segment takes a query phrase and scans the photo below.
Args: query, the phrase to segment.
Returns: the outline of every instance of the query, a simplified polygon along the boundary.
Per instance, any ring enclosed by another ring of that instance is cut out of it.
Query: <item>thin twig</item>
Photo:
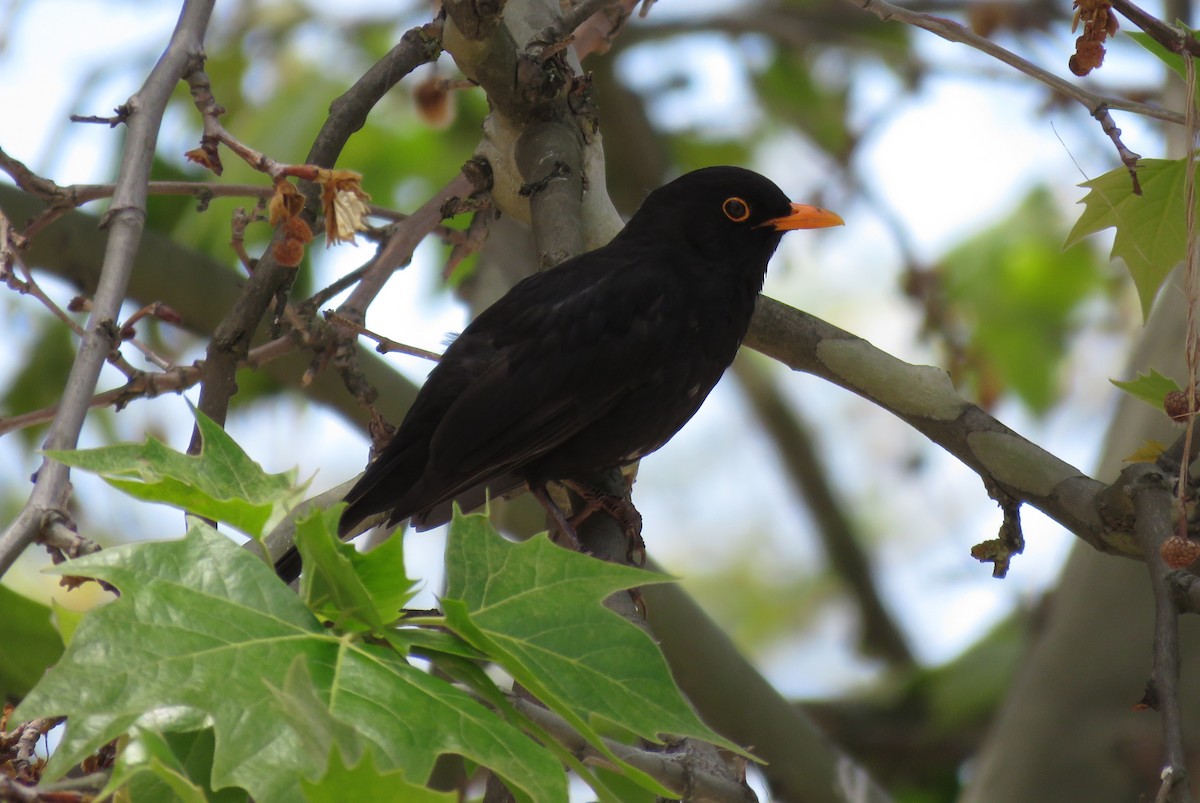
[[[853,4],[873,13],[882,20],[896,20],[933,33],[949,41],[967,45],[991,56],[1032,77],[1063,95],[1080,103],[1101,123],[1105,132],[1113,141],[1123,162],[1127,165],[1136,163],[1136,155],[1121,143],[1119,130],[1108,118],[1108,109],[1130,112],[1176,124],[1185,123],[1184,116],[1176,112],[1123,99],[1106,97],[1093,93],[1051,73],[956,22],[943,17],[912,11],[883,0],[847,0]]]
[[[451,199],[470,195],[473,186],[461,171],[455,178],[404,220],[395,225],[391,234],[380,250],[378,255],[366,269],[361,279],[351,294],[338,308],[337,313],[352,320],[362,320],[368,308],[396,269],[409,262],[418,244],[441,222],[443,206]]]
[[[327,310],[323,313],[326,321],[336,325],[346,327],[356,334],[377,342],[376,351],[382,354],[391,353],[402,353],[436,362],[442,358],[440,354],[396,341],[374,332],[333,310]]]
[[[1198,315],[1200,311],[1200,249],[1197,242],[1197,218],[1195,206],[1196,183],[1195,178],[1196,155],[1194,146],[1197,126],[1195,95],[1196,81],[1195,58],[1185,56],[1186,94],[1185,200],[1187,248],[1184,271],[1184,293],[1186,322],[1185,339],[1185,357],[1188,375],[1186,387],[1187,415],[1183,440],[1183,455],[1191,455],[1197,407],[1195,388],[1200,367],[1200,332],[1198,328]],[[1186,539],[1188,533],[1187,509],[1186,502],[1190,487],[1189,476],[1190,460],[1184,459],[1181,463],[1177,486],[1178,504],[1178,534]]]
[[[11,177],[19,188],[47,202],[49,208],[21,231],[22,237],[30,239],[67,211],[94,201],[112,197],[117,185],[113,183],[60,185],[50,179],[37,175],[21,162],[0,149],[0,169]],[[205,211],[214,198],[247,197],[262,200],[269,199],[276,191],[272,184],[229,184],[201,181],[150,181],[147,185],[148,196],[193,196],[199,201],[198,211]],[[368,208],[369,216],[392,222],[403,221],[409,215],[391,208],[369,203]],[[463,232],[439,225],[434,232],[447,243],[459,243],[464,237]]]
[[[203,372],[203,361],[199,361],[189,366],[177,366],[163,372],[138,372],[122,386],[94,395],[88,402],[88,408],[115,407],[118,411],[132,401],[141,398],[154,398],[165,393],[179,393],[199,383]],[[251,350],[240,367],[257,368],[273,360],[294,352],[301,347],[290,334],[265,343]],[[52,406],[9,417],[0,417],[0,437],[13,431],[45,423],[52,420],[58,413],[59,405]]]
[[[1135,533],[1141,546],[1149,573],[1155,605],[1154,643],[1151,698],[1162,719],[1161,727],[1165,749],[1164,781],[1170,780],[1170,788],[1164,799],[1168,801],[1190,801],[1190,793],[1186,770],[1187,754],[1183,731],[1183,713],[1179,684],[1180,657],[1179,646],[1179,616],[1170,579],[1172,573],[1161,555],[1161,546],[1173,531],[1172,493],[1168,487],[1167,476],[1159,467],[1151,464],[1135,464],[1123,471],[1121,481],[1128,486],[1135,508]]]
[[[711,767],[687,763],[687,756],[639,749],[604,738],[604,745],[622,761],[650,775],[660,782],[679,793],[687,792],[686,799],[698,803],[729,803],[735,801],[757,801],[757,797],[744,782],[739,783],[712,771]],[[612,768],[611,761],[592,746],[559,715],[520,697],[509,695],[512,705],[588,764]]]
[[[1102,131],[1110,138],[1117,150],[1119,156],[1131,177],[1133,194],[1142,195],[1142,190],[1137,172],[1138,162],[1142,156],[1127,147],[1121,139],[1122,132],[1110,115],[1108,107],[1104,104],[1092,112],[1092,116],[1101,124]]]

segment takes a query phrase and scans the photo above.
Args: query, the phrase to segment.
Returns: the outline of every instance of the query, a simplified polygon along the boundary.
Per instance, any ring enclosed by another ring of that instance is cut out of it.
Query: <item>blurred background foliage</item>
[[[663,2],[629,22],[609,52],[590,56],[605,146],[608,190],[623,213],[631,212],[647,190],[684,171],[714,163],[740,163],[770,175],[795,198],[836,209],[849,223],[844,231],[788,241],[775,262],[766,292],[865,337],[903,359],[941,364],[965,394],[1084,471],[1094,463],[1114,402],[1106,377],[1121,377],[1141,320],[1129,281],[1091,242],[1062,251],[1082,191],[1073,185],[1119,164],[1110,143],[1089,115],[982,55],[871,15],[842,0]],[[814,532],[817,520],[788,477],[789,465],[731,376],[672,446],[645,463],[637,492],[651,552],[693,592],[785,693],[811,699],[821,722],[905,801],[950,800],[1031,636],[1041,596],[1051,590],[1071,537],[1027,514],[1031,548],[1002,584],[968,557],[969,545],[992,536],[1000,518],[976,478],[898,423],[836,389],[770,364],[784,415],[804,424],[820,472],[858,550],[867,556],[884,612],[916,661],[881,658],[864,641],[864,608]],[[323,4],[298,0],[257,0],[219,6],[207,42],[207,70],[230,132],[276,160],[301,162],[332,100],[433,8],[422,2]],[[7,3],[1,84],[38,82],[37,39],[51,37],[60,51],[110,34],[82,25],[117,25],[143,14],[163,23],[131,26],[119,49],[89,47],[90,63],[71,62],[71,84],[55,87],[51,126],[7,101],[0,146],[59,184],[112,180],[121,132],[68,124],[63,113],[100,114],[131,95],[166,41],[176,2]],[[463,88],[418,103],[416,88],[459,76],[447,57],[402,81],[351,140],[338,165],[361,172],[374,203],[407,213],[451,179],[473,152],[488,105],[479,89]],[[289,375],[243,372],[230,430],[270,470],[320,471],[315,490],[351,477],[365,461],[364,413],[347,392],[314,402],[298,382],[304,361]],[[230,247],[230,218],[254,199],[153,197],[148,226],[175,245],[168,274],[191,276],[155,293],[186,310],[184,328],[150,323],[138,335],[177,365],[197,360],[242,271]],[[73,357],[73,336],[34,300],[1,294],[0,417],[52,405]],[[448,247],[429,241],[373,310],[369,325],[385,335],[431,348],[466,318],[465,307],[440,278]],[[1064,76],[1072,39],[1067,4],[948,0],[926,4]],[[76,504],[87,535],[104,543],[180,533],[177,514],[125,508],[116,494],[80,478]],[[199,137],[199,119],[182,84],[162,130],[154,179],[265,184],[265,179],[230,156],[219,180],[183,159]],[[91,413],[84,446],[156,433],[178,446],[191,429],[182,403],[165,399]],[[1141,50],[1118,38],[1091,86],[1140,98],[1157,97],[1162,76]],[[0,519],[9,520],[25,497],[42,426],[0,438]],[[313,251],[299,267],[298,300],[370,257],[371,244]],[[76,254],[50,247],[31,266],[61,306],[77,291]],[[1162,155],[1165,136],[1148,123],[1124,115],[1126,143],[1141,153]],[[259,254],[271,233],[263,222],[247,229],[247,249]],[[44,596],[50,587],[27,573],[14,582],[23,592]],[[424,365],[396,357],[396,370],[418,381]],[[0,185],[0,206],[19,224],[10,187]]]

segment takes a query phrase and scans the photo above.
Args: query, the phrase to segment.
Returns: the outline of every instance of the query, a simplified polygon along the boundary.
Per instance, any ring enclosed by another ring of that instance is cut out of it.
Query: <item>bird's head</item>
[[[710,259],[737,264],[747,259],[765,264],[786,231],[844,225],[839,215],[817,207],[793,203],[772,181],[757,173],[740,167],[723,166],[703,168],[686,174],[650,193],[626,228],[632,235],[670,237],[672,232],[679,232],[686,243]]]

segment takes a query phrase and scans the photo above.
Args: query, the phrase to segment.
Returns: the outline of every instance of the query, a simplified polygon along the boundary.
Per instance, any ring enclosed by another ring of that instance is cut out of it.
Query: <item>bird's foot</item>
[[[641,567],[645,565],[646,555],[644,542],[642,538],[642,516],[633,504],[628,494],[612,494],[572,480],[564,480],[562,484],[580,497],[584,505],[569,521],[574,529],[593,514],[602,511],[615,520],[622,529],[629,543],[628,557],[633,564]]]

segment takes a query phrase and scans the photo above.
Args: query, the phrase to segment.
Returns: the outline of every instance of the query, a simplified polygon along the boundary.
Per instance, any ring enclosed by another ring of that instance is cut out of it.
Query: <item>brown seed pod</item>
[[[1189,402],[1187,393],[1182,390],[1176,390],[1167,393],[1164,397],[1164,409],[1168,416],[1174,420],[1181,423],[1186,423],[1189,412]],[[1198,405],[1193,404],[1194,409]]]
[[[1167,565],[1173,569],[1182,569],[1188,567],[1200,557],[1200,542],[1177,535],[1174,535],[1164,541],[1160,548],[1160,554]]]

